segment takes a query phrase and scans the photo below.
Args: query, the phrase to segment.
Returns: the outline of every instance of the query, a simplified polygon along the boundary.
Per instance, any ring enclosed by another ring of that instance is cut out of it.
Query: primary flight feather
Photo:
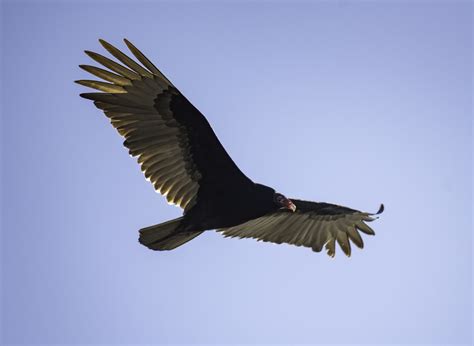
[[[81,94],[84,98],[94,101],[95,106],[103,111],[120,134],[125,138],[124,145],[132,156],[136,157],[146,178],[152,183],[156,191],[164,195],[168,201],[184,209],[182,217],[140,230],[139,242],[152,250],[171,250],[191,240],[206,230],[217,230],[227,237],[251,238],[280,244],[285,243],[308,247],[319,253],[324,246],[329,256],[335,256],[336,241],[347,256],[351,255],[351,242],[363,249],[363,241],[359,232],[371,235],[376,234],[366,223],[374,220],[374,214],[359,211],[338,205],[290,199],[267,186],[255,183],[242,173],[225,150],[206,119],[154,65],[131,43],[125,39],[125,43],[138,62],[103,40],[99,40],[102,45],[119,63],[95,52],[85,51],[90,57],[109,70],[89,65],[79,65],[82,69],[103,80],[77,80],[79,84],[101,91]],[[376,215],[383,211],[382,204]]]

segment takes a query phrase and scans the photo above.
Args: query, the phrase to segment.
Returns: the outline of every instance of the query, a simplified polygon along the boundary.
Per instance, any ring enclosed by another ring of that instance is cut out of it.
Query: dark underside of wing
[[[125,139],[124,145],[129,149],[129,154],[137,158],[142,170],[157,191],[166,196],[169,202],[188,210],[194,205],[201,195],[212,194],[214,189],[219,189],[229,185],[235,186],[252,184],[250,180],[242,173],[229,156],[219,141],[206,119],[139,50],[126,40],[126,44],[138,61],[132,59],[107,42],[100,40],[102,44],[120,63],[93,52],[85,51],[90,57],[109,70],[87,65],[80,65],[83,69],[105,81],[81,80],[76,82],[104,92],[85,93],[80,96],[92,100],[97,107],[102,109],[113,125]]]
[[[292,200],[297,208],[296,212],[280,210],[252,220],[236,226],[219,230],[225,237],[253,238],[261,241],[279,244],[284,243],[312,248],[313,251],[319,252],[325,247],[329,256],[334,257],[336,249],[336,241],[347,256],[351,256],[351,242],[361,249],[364,245],[360,232],[370,235],[376,234],[366,223],[375,220],[374,215],[382,213],[384,208],[382,204],[377,213],[373,214],[354,210],[346,207],[325,203],[321,203],[297,200]]]

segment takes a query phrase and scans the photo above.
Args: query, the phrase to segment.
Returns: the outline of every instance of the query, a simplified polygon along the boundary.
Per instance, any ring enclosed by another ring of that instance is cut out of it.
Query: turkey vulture
[[[383,210],[383,204],[375,215],[333,204],[313,202],[287,198],[270,187],[256,183],[243,174],[227,153],[204,116],[180,92],[132,43],[125,39],[125,43],[138,62],[103,40],[99,40],[103,47],[122,64],[94,52],[84,51],[88,56],[108,69],[85,65],[79,65],[82,69],[106,81],[78,80],[78,84],[96,89],[103,92],[81,93],[82,97],[93,101],[96,107],[102,110],[117,130],[125,139],[124,144],[131,156],[136,157],[146,178],[152,183],[156,191],[165,196],[169,202],[184,209],[182,217],[139,230],[139,242],[152,250],[170,250],[180,246],[196,237],[206,230],[216,230],[227,237],[251,238],[279,244],[285,243],[308,247],[317,252],[325,247],[329,256],[334,257],[336,241],[347,256],[351,254],[350,240],[359,248],[363,248],[363,241],[358,231],[371,235],[375,232],[364,222],[373,221]]]

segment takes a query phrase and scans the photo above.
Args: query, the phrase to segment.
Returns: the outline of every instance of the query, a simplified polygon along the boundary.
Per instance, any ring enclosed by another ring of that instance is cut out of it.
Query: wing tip
[[[378,210],[374,215],[378,215],[383,213],[385,209],[385,207],[383,203],[382,202]]]
[[[115,56],[113,53],[114,51],[118,51],[118,49],[114,46],[105,40],[101,38],[98,39],[98,40],[102,47],[104,48],[110,53]]]
[[[94,104],[97,100],[97,95],[101,95],[103,94],[105,95],[106,93],[88,92],[84,93],[79,94],[80,97],[93,101],[94,101]]]
[[[110,45],[108,42],[101,38],[98,39],[98,40],[101,45],[105,47],[105,45]]]
[[[95,60],[94,57],[97,57],[98,55],[99,54],[89,50],[84,50],[84,53],[91,58]]]
[[[133,50],[138,50],[132,42],[126,38],[123,38],[123,41],[125,44],[133,54]]]
[[[364,221],[372,221],[377,219],[380,217],[369,217],[371,216],[379,215],[383,213],[385,209],[385,207],[383,203],[381,203],[379,209],[374,213],[367,213],[365,214],[370,218]]]

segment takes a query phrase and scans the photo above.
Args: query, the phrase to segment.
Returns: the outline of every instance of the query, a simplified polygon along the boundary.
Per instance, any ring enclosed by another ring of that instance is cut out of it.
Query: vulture
[[[249,238],[279,244],[284,243],[307,247],[318,253],[324,248],[329,256],[334,257],[337,242],[345,255],[351,256],[351,242],[361,249],[364,245],[360,232],[370,235],[376,234],[366,223],[376,219],[384,208],[382,203],[377,213],[363,212],[339,205],[288,198],[269,187],[252,181],[238,167],[225,150],[205,117],[142,52],[126,39],[123,40],[134,57],[132,58],[104,40],[99,40],[101,44],[116,60],[91,51],[84,51],[87,55],[102,66],[78,65],[84,70],[102,80],[76,80],[78,84],[101,91],[80,94],[84,99],[92,100],[95,106],[103,111],[119,134],[125,138],[124,144],[131,156],[136,158],[147,180],[151,182],[155,190],[166,197],[167,201],[183,209],[183,216],[166,222],[144,228],[139,231],[139,242],[151,250],[172,250],[186,243],[208,230],[216,230],[226,237]]]

